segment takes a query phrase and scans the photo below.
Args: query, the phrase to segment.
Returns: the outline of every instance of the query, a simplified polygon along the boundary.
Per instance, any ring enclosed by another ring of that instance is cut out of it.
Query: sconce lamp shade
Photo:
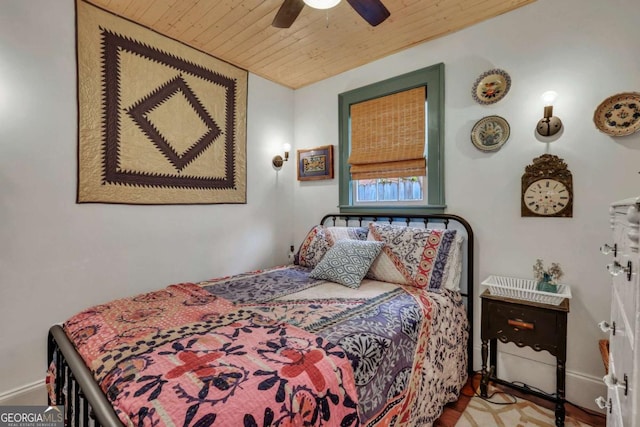
[[[313,8],[320,9],[328,9],[337,6],[340,2],[342,0],[304,0],[304,3],[309,6]]]

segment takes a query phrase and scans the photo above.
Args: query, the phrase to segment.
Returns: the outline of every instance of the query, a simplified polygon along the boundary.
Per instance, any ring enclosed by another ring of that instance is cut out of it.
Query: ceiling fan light
[[[305,4],[313,8],[320,9],[328,9],[337,6],[340,2],[342,0],[303,0]]]

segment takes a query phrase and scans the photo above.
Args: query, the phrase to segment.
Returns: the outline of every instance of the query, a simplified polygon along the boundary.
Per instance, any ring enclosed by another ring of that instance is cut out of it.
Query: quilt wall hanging
[[[246,203],[246,134],[247,72],[195,49],[98,8],[81,0],[77,0],[77,47],[79,120],[78,187],[77,202],[82,203],[179,204]]]

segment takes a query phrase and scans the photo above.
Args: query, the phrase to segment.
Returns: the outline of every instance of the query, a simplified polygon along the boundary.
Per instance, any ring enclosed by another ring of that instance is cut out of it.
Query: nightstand
[[[565,412],[565,378],[567,315],[569,311],[569,299],[565,298],[559,305],[550,305],[492,295],[486,289],[481,296],[482,303],[481,324],[482,356],[482,380],[480,388],[482,396],[487,397],[487,386],[489,381],[509,386],[522,392],[536,396],[555,403],[556,426],[560,427],[564,426]],[[498,378],[497,367],[497,339],[504,343],[513,343],[520,347],[528,346],[536,351],[546,350],[552,355],[556,357],[556,396],[551,396]],[[487,359],[490,355],[490,368],[487,370]]]

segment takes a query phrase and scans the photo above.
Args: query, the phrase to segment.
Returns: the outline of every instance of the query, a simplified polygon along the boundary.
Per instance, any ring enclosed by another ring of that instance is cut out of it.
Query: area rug
[[[78,122],[78,202],[141,204],[179,204],[246,203],[246,135],[247,71],[234,66],[92,5],[82,0],[77,0]]]
[[[539,406],[526,400],[509,396],[503,393],[497,393],[492,396],[491,401],[495,402],[504,403],[516,401],[516,403],[510,404],[497,404],[491,403],[477,396],[473,397],[460,417],[455,427],[555,427],[555,419],[553,411]],[[581,422],[567,416],[565,422],[565,427],[590,427],[590,425]]]

